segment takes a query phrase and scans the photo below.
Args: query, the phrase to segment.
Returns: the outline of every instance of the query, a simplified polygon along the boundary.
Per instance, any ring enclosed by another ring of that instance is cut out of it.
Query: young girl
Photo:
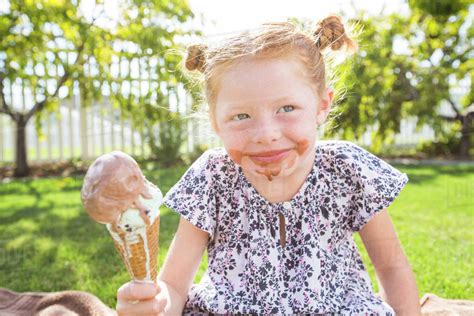
[[[303,33],[289,23],[272,23],[234,37],[214,48],[197,45],[189,48],[186,68],[204,73],[211,125],[225,146],[206,151],[189,169],[165,197],[165,205],[182,215],[179,226],[156,285],[129,282],[119,289],[117,308],[119,315],[200,313],[211,314],[289,314],[420,315],[418,296],[414,276],[403,252],[386,209],[408,181],[407,176],[355,144],[344,141],[316,141],[317,127],[327,119],[334,93],[326,85],[325,64],[322,53],[326,49],[354,48],[354,43],[346,34],[339,17],[331,16],[320,22],[312,34]],[[375,268],[380,286],[380,297],[373,293],[371,283],[352,237],[353,232],[359,233]],[[198,285],[191,284],[206,248],[208,252],[208,268]]]

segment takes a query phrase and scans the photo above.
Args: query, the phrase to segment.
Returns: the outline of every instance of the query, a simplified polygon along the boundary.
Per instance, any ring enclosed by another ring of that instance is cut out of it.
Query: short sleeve
[[[335,164],[343,184],[350,196],[349,204],[344,213],[344,220],[347,225],[346,227],[354,232],[359,230],[378,212],[388,207],[395,199],[408,181],[407,175],[401,172],[381,159],[355,144],[348,142],[342,142],[335,152]]]
[[[200,229],[210,234],[211,238],[213,237],[216,224],[216,201],[214,185],[214,166],[212,162],[212,148],[201,155],[191,166],[174,186],[166,193],[163,203],[168,207],[176,212]]]

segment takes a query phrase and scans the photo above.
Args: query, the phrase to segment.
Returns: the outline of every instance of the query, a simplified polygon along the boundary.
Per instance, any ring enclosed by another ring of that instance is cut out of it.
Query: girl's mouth
[[[254,162],[265,163],[274,163],[279,162],[286,158],[291,150],[283,150],[281,151],[275,151],[263,153],[259,155],[253,155],[249,156]]]

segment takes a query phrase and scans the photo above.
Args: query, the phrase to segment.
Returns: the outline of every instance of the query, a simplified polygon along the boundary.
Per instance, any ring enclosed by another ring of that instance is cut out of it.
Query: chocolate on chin
[[[84,207],[90,216],[99,223],[105,224],[113,239],[116,247],[130,275],[134,280],[145,281],[155,281],[157,276],[157,262],[160,215],[159,209],[162,203],[163,197],[161,191],[144,177],[138,165],[132,157],[120,151],[115,151],[98,157],[90,167],[85,177],[81,193],[81,197]]]

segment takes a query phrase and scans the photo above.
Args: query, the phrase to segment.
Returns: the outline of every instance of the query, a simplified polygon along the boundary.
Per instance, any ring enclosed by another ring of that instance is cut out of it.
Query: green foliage
[[[408,0],[409,4],[412,9],[417,9],[428,13],[441,19],[447,19],[449,16],[458,14],[462,10],[468,8],[469,1],[467,0],[431,1],[433,0]]]
[[[431,157],[446,157],[453,156],[453,153],[459,152],[461,145],[460,138],[461,129],[461,125],[454,123],[450,129],[446,129],[445,133],[440,133],[436,140],[424,141],[420,143],[417,147],[418,151],[427,155]],[[470,155],[474,157],[474,146],[469,150],[471,150]],[[474,137],[472,134],[471,137]]]
[[[339,71],[341,76],[336,88],[346,91],[333,114],[334,118],[329,125],[329,134],[349,139],[358,139],[370,128],[376,128],[372,131],[373,151],[380,151],[384,144],[391,144],[394,140],[394,136],[400,129],[401,119],[409,117],[417,117],[417,127],[421,128],[425,124],[430,125],[440,139],[444,134],[446,122],[457,121],[451,126],[454,130],[462,115],[473,102],[474,63],[472,57],[474,51],[472,38],[474,34],[473,14],[468,11],[466,5],[461,5],[462,1],[453,1],[453,7],[445,8],[432,8],[440,11],[431,16],[430,11],[414,7],[409,16],[392,15],[376,17],[367,16],[361,13],[360,18],[351,22],[359,24],[363,31],[358,39],[360,48],[357,54],[342,64]],[[447,119],[439,110],[443,104],[449,104],[455,113]],[[420,1],[420,6],[441,3],[438,1]],[[466,91],[458,89],[462,81]],[[453,93],[461,93],[459,99]]]
[[[183,161],[181,157],[181,148],[184,143],[186,136],[186,131],[184,127],[184,121],[179,113],[170,113],[170,119],[162,121],[158,125],[159,129],[158,134],[158,139],[156,138],[155,133],[151,130],[147,132],[149,145],[151,149],[153,157],[164,166],[170,166],[178,164]]]
[[[424,141],[420,143],[417,147],[418,151],[426,154],[431,157],[447,157],[451,156],[453,152],[458,152],[460,147],[460,141],[458,137],[457,138],[445,139],[430,141]]]

